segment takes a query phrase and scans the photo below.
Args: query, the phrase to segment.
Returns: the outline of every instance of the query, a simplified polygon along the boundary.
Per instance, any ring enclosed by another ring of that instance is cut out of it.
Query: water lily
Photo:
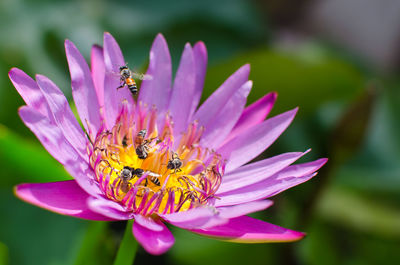
[[[192,46],[186,43],[175,78],[172,80],[171,60],[167,44],[162,35],[157,36],[151,48],[149,66],[136,97],[119,76],[120,69],[126,62],[116,41],[109,33],[104,33],[104,47],[93,45],[90,68],[72,41],[66,40],[65,47],[71,78],[72,94],[81,123],[76,120],[67,100],[59,88],[45,76],[37,75],[35,81],[19,69],[13,68],[9,73],[10,79],[26,103],[19,110],[19,115],[51,155],[62,164],[73,180],[48,183],[30,183],[16,186],[15,191],[18,197],[30,203],[57,213],[92,220],[134,220],[132,231],[138,242],[151,254],[163,254],[174,244],[174,237],[165,224],[166,223],[206,236],[229,241],[251,243],[295,241],[304,237],[303,233],[284,228],[246,216],[250,213],[263,210],[272,205],[272,201],[266,199],[313,177],[327,159],[322,159],[302,164],[290,165],[308,152],[290,152],[247,164],[272,144],[289,125],[297,112],[297,108],[271,118],[266,119],[276,99],[276,93],[269,93],[246,108],[246,100],[253,84],[248,80],[250,65],[244,65],[234,73],[198,108],[206,72],[207,55],[205,46],[201,41]]]

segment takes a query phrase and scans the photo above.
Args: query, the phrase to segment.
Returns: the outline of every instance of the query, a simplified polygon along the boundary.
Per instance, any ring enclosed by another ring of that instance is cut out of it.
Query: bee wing
[[[148,176],[157,177],[161,177],[161,175],[155,173],[150,171],[146,171],[146,174],[147,172]]]
[[[108,71],[106,72],[117,78],[120,78],[121,76],[119,72],[112,71]]]
[[[151,80],[154,78],[151,75],[145,74],[140,73],[132,72],[133,79],[134,78],[142,80]]]

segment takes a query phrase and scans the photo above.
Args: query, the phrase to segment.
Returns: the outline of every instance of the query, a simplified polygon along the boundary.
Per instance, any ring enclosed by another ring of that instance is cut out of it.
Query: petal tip
[[[323,158],[319,159],[321,163],[321,166],[325,165],[328,161],[330,159],[326,158]]]
[[[206,51],[206,46],[204,42],[203,41],[199,41],[195,43],[194,48],[201,49],[202,51]]]
[[[65,49],[67,56],[67,60],[69,55],[69,54],[75,52],[79,52],[77,48],[73,42],[68,39],[66,39],[64,43]]]
[[[166,41],[164,35],[162,33],[158,33],[156,36],[155,40]]]
[[[104,48],[102,46],[98,44],[94,44],[93,46],[92,44],[92,51],[95,50],[101,50]]]
[[[152,49],[155,47],[162,47],[167,50],[168,50],[169,53],[169,51],[167,42],[164,36],[162,35],[164,34],[158,33],[153,42]]]
[[[12,79],[12,76],[16,74],[18,74],[18,72],[22,72],[23,71],[18,68],[14,67],[12,67],[8,72],[9,78]]]
[[[271,97],[273,101],[277,101],[276,100],[278,96],[278,92],[274,91],[272,92],[269,93],[269,94]]]
[[[244,64],[241,68],[242,70],[250,72],[251,67],[249,63]]]
[[[109,41],[115,41],[115,39],[112,35],[112,34],[108,32],[104,32],[103,38],[105,42],[106,40]]]
[[[19,184],[13,187],[13,192],[15,196],[24,201],[29,202],[30,202],[26,193],[26,187],[30,185],[29,183],[21,183],[23,184]]]

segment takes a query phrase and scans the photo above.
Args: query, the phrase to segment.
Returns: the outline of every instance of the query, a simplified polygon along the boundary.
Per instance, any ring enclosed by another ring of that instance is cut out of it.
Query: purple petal
[[[246,64],[239,69],[226,80],[207,100],[203,103],[195,114],[193,119],[198,120],[199,124],[206,127],[206,131],[208,126],[214,118],[225,105],[236,91],[241,88],[244,83],[248,81],[248,77],[250,69],[250,65]]]
[[[100,188],[98,183],[95,179],[95,174],[91,166],[86,163],[79,161],[70,160],[66,162],[65,168],[70,175],[74,178],[80,187],[93,197],[98,198],[103,198],[103,193]]]
[[[71,110],[67,100],[64,95],[58,87],[50,80],[46,77],[41,75],[37,75],[36,78],[39,86],[43,93],[43,94],[47,101],[49,107],[56,123],[63,133],[68,142],[76,149],[83,159],[87,160],[88,157],[86,149],[87,143],[87,139],[84,133],[74,115]]]
[[[104,90],[105,70],[105,66],[104,62],[103,49],[102,47],[97,45],[93,45],[91,51],[91,69],[92,77],[97,96],[98,101],[100,107],[104,107]]]
[[[246,103],[247,97],[252,87],[252,81],[247,81],[237,90],[216,114],[214,118],[210,122],[207,126],[205,131],[200,142],[202,146],[206,146],[211,149],[219,147],[222,142],[223,142],[234,126],[239,118],[244,108]]]
[[[170,100],[171,88],[172,73],[171,66],[171,59],[167,43],[162,35],[158,34],[153,43],[150,53],[150,57],[149,66],[146,74],[152,78],[148,80],[143,80],[140,91],[139,96],[139,100],[151,107],[151,106],[155,105],[158,110],[161,114],[165,112],[167,107]]]
[[[312,162],[290,166],[274,175],[257,183],[227,192],[215,195],[221,198],[215,202],[215,207],[234,205],[259,200],[273,196],[283,191],[306,181],[316,175],[316,171],[326,163],[327,159],[323,158]]]
[[[164,224],[159,221],[154,221],[162,227],[162,231],[155,231],[148,228],[139,224],[138,222],[134,222],[133,227],[133,234],[138,242],[142,245],[145,250],[151,254],[156,255],[160,255],[164,253],[170,249],[174,245],[175,240],[172,234]]]
[[[174,133],[178,136],[186,129],[190,113],[192,106],[192,100],[195,92],[196,80],[196,75],[193,52],[190,44],[186,44],[181,59],[176,75],[174,82],[169,109],[170,112],[174,121]]]
[[[257,243],[280,242],[285,242],[294,241],[302,239],[306,234],[299,232],[280,227],[269,223],[246,216],[236,218],[232,219],[226,224],[206,229],[191,230],[192,232],[203,235],[205,236],[233,242],[244,243]]]
[[[206,73],[207,63],[208,59],[206,47],[204,43],[203,42],[199,42],[194,45],[193,50],[194,60],[195,64],[196,78],[196,82],[195,91],[193,96],[191,109],[190,112],[189,119],[192,119],[191,118],[195,112],[200,100],[204,84],[205,77]]]
[[[218,212],[215,208],[209,207],[200,207],[184,211],[170,214],[160,215],[164,220],[176,226],[184,229],[207,228],[213,226],[222,224],[227,222],[229,220],[218,217]]]
[[[226,172],[230,172],[251,160],[254,158],[267,148],[279,137],[292,121],[298,109],[295,109],[276,116],[252,127],[251,134],[243,134],[239,135],[223,145],[222,147],[217,150],[217,153],[221,154],[224,158],[229,159],[226,168]]]
[[[104,33],[104,60],[105,66],[104,101],[105,117],[107,126],[110,130],[113,127],[122,106],[122,101],[127,100],[130,105],[134,104],[133,100],[132,95],[129,89],[125,86],[119,89],[116,89],[120,86],[119,67],[126,65],[125,61],[119,46],[113,37],[108,33]]]
[[[243,166],[225,175],[224,176],[220,188],[218,189],[218,193],[221,193],[236,189],[250,185],[261,181],[271,176],[285,168],[294,162],[305,154],[309,152],[308,150],[303,153],[299,152],[295,152],[287,153],[279,155],[260,161]]]
[[[49,153],[64,166],[69,160],[76,161],[82,160],[79,155],[72,146],[65,138],[63,133],[60,128],[50,122],[49,119],[34,109],[28,106],[24,106],[19,108],[19,114],[21,118],[25,124],[36,136]]]
[[[135,214],[137,215],[134,215],[135,222],[136,222],[142,226],[145,227],[150,230],[158,232],[163,230],[164,229],[164,225],[160,222],[156,222],[150,217],[146,217],[139,214]]]
[[[273,205],[273,201],[267,200],[263,200],[261,201],[255,201],[247,203],[245,203],[233,206],[221,207],[217,208],[219,212],[219,217],[230,219],[238,217],[252,213],[264,210],[269,207]]]
[[[25,73],[21,70],[16,68],[12,68],[9,72],[9,77],[11,81],[17,90],[28,106],[33,108],[46,117],[50,117],[50,111],[46,101],[41,91],[35,81],[31,78]]]
[[[277,92],[273,92],[266,95],[249,106],[244,110],[238,121],[234,127],[225,141],[226,142],[240,134],[244,133],[248,130],[253,126],[258,124],[265,120],[265,119],[270,112],[276,100],[277,96]]]
[[[90,197],[87,201],[88,206],[92,211],[116,220],[128,220],[133,218],[133,214],[131,213],[126,212],[125,208],[124,208],[119,204],[118,203],[108,199],[102,198],[98,198]]]
[[[94,180],[94,172],[84,159],[81,158],[77,152],[65,138],[60,128],[53,124],[45,117],[32,108],[27,106],[24,106],[19,109],[19,113],[26,126],[32,130],[42,144],[51,155],[62,164],[64,165],[66,169],[75,179],[80,186],[88,193],[93,196],[101,196],[102,193]]]
[[[71,78],[72,92],[76,107],[83,125],[93,140],[95,137],[97,132],[101,125],[100,107],[98,101],[93,99],[97,99],[97,95],[91,76],[90,70],[85,60],[73,43],[66,39],[65,44],[66,54],[69,66]]]
[[[61,214],[91,220],[98,220],[111,221],[112,219],[96,213],[90,210],[86,202],[89,197],[87,193],[80,188],[74,180],[67,181],[46,183],[38,183],[22,184],[15,187],[15,194],[21,199],[27,202],[45,209]]]

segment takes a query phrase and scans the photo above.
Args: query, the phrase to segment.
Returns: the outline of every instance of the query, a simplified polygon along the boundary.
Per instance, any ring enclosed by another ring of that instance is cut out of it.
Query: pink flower
[[[206,71],[207,57],[206,49],[202,41],[193,46],[186,45],[174,80],[172,80],[171,60],[167,44],[162,35],[157,35],[150,52],[150,62],[146,79],[142,81],[137,98],[133,97],[127,85],[117,89],[125,79],[120,80],[120,67],[126,64],[119,46],[109,33],[104,33],[104,47],[93,46],[91,56],[91,69],[71,41],[65,41],[66,54],[71,75],[72,93],[84,131],[74,116],[65,97],[58,87],[45,76],[37,75],[36,82],[19,69],[13,68],[9,73],[9,77],[27,104],[18,110],[22,120],[33,132],[52,156],[59,161],[75,180],[47,183],[20,184],[15,189],[17,196],[30,203],[57,213],[92,220],[123,220],[134,219],[133,234],[140,244],[151,254],[162,254],[174,244],[174,238],[164,222],[186,229],[198,234],[235,242],[254,243],[292,241],[301,239],[305,234],[251,218],[245,214],[266,209],[273,204],[265,199],[312,178],[327,159],[321,159],[307,163],[291,165],[308,151],[286,153],[253,163],[246,164],[271,145],[289,125],[297,112],[297,108],[265,120],[276,99],[276,93],[270,93],[249,106],[244,106],[253,83],[248,78],[250,67],[246,64],[234,73],[198,108]]]

